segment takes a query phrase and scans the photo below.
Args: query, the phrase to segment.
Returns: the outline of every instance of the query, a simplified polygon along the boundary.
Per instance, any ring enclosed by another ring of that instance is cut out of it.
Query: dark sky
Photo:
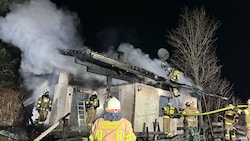
[[[218,39],[216,42],[217,50],[217,54],[220,61],[220,65],[223,65],[222,72],[223,77],[227,78],[234,86],[235,93],[241,98],[249,98],[250,90],[248,89],[250,82],[250,48],[250,41],[249,37],[250,29],[250,1],[248,0],[235,1],[231,0],[164,0],[160,1],[154,0],[146,0],[142,1],[138,0],[130,1],[115,1],[73,0],[52,0],[60,7],[66,7],[71,11],[77,13],[81,21],[81,33],[86,42],[84,44],[96,51],[102,51],[111,43],[117,45],[122,42],[130,42],[137,48],[141,48],[144,53],[149,54],[151,58],[157,58],[157,50],[162,47],[168,49],[172,49],[166,42],[164,36],[168,30],[177,26],[180,12],[184,6],[188,6],[189,8],[196,7],[205,6],[208,15],[216,17],[222,23],[216,35]]]

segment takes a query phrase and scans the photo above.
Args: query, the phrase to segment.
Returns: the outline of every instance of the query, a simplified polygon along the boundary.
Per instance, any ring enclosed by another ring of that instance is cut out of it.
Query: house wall
[[[133,127],[135,132],[142,132],[143,130],[144,124],[148,127],[149,131],[154,131],[153,124],[155,120],[159,121],[160,129],[162,129],[162,118],[160,115],[160,110],[158,109],[161,109],[160,105],[165,105],[169,102],[167,101],[166,101],[160,104],[160,97],[166,97],[166,99],[170,98],[171,96],[170,92],[150,86],[138,83],[133,83],[135,84],[125,84],[117,86],[111,86],[110,91],[111,95],[116,97],[120,100],[123,117],[131,121]],[[104,103],[107,96],[106,88],[103,88],[98,90],[98,97],[100,100],[100,106],[97,111],[97,118],[102,116],[104,112],[104,107],[105,107]]]
[[[133,127],[135,132],[141,132],[145,130],[145,127],[148,127],[149,132],[154,131],[154,123],[156,120],[159,124],[160,129],[162,132],[163,126],[162,128],[163,123],[161,111],[161,107],[169,102],[169,99],[172,99],[170,92],[168,91],[157,88],[139,83],[132,84],[123,84],[115,86],[111,86],[108,93],[106,87],[101,88],[94,90],[98,92],[98,97],[100,101],[100,106],[97,110],[96,118],[103,117],[105,104],[109,92],[113,96],[117,97],[120,100],[123,117],[131,121]],[[51,114],[49,118],[52,124],[53,123],[69,112],[71,113],[70,116],[69,123],[71,127],[77,129],[77,128],[86,129],[86,127],[81,127],[78,125],[77,112],[77,100],[86,101],[91,94],[93,90],[82,88],[79,90],[77,86],[69,86],[65,83],[61,83],[64,81],[68,81],[65,73],[61,73],[59,77],[59,82],[55,89],[55,94],[53,100],[53,106]],[[179,120],[174,118],[171,127],[172,132],[177,134],[176,127]],[[189,98],[187,99],[185,97],[184,101],[191,99]],[[192,100],[196,101],[196,98],[191,98]]]
[[[48,116],[47,119],[49,119],[49,124],[53,124],[65,115],[65,108],[66,100],[69,95],[67,95],[68,89],[68,74],[65,72],[60,72],[58,80],[58,84],[56,85],[55,86],[53,99],[52,110]],[[69,97],[68,99],[70,99]]]
[[[137,132],[142,132],[144,123],[149,129],[149,131],[153,131],[153,123],[156,119],[159,122],[161,130],[162,128],[162,117],[160,117],[159,113],[160,103],[159,98],[160,100],[160,96],[164,96],[168,98],[171,97],[170,93],[167,91],[155,88],[151,86],[145,85],[139,83],[135,83],[133,84],[126,84],[115,86],[111,86],[110,89],[110,93],[111,95],[116,97],[120,100],[123,117],[131,121],[133,127],[136,133]],[[98,94],[98,97],[100,101],[100,106],[97,110],[96,118],[102,117],[104,113],[105,102],[108,96],[108,91],[107,93],[106,88],[100,88],[96,90]],[[80,96],[82,100],[86,100],[89,96],[85,96],[92,93],[86,91],[81,93],[77,92],[76,95],[78,96],[73,96],[73,100],[71,112],[71,116],[74,115],[71,119],[71,124],[75,127],[77,127],[77,121],[74,117],[78,117],[75,109],[76,105],[75,99],[76,99],[80,100]]]
[[[170,95],[169,91],[166,91],[146,85],[136,83],[135,86],[135,102],[134,119],[133,123],[134,131],[136,132],[140,132],[144,130],[144,124],[146,128],[147,127],[148,127],[148,131],[154,131],[154,123],[155,121],[159,122],[160,129],[162,129],[162,117],[160,117],[160,113],[159,110],[161,108],[160,105],[160,96],[171,97],[171,93]]]

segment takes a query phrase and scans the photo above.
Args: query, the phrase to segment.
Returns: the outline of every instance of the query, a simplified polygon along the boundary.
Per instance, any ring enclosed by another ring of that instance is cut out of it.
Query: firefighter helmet
[[[166,105],[171,106],[172,106],[172,103],[169,103]]]
[[[45,95],[49,95],[49,89],[48,91],[47,89],[43,91],[44,96]]]
[[[190,102],[186,102],[186,106],[190,106],[192,104]]]
[[[108,100],[106,104],[106,110],[105,108],[106,112],[108,112],[114,113],[121,112],[121,109],[120,102],[117,98],[113,97],[109,99]]]
[[[168,72],[172,72],[174,69],[171,67],[169,67],[167,68]]]

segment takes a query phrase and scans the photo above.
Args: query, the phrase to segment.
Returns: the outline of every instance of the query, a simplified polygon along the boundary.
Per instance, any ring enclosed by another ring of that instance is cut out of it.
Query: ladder
[[[77,101],[77,110],[78,116],[77,114],[78,120],[78,122],[79,128],[83,127],[83,124],[84,126],[86,122],[85,113],[85,101]]]

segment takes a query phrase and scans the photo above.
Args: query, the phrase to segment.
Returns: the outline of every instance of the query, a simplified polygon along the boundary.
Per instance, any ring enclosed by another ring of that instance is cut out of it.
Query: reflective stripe
[[[40,110],[47,111],[49,110],[45,108],[40,108]]]
[[[120,130],[118,130],[116,134],[116,141],[122,141],[122,131]]]
[[[38,121],[38,124],[44,124],[44,122],[42,121]]]
[[[97,133],[97,135],[98,141],[102,141],[102,130],[98,130]]]
[[[98,99],[94,99],[94,106],[97,106],[98,104]]]
[[[90,141],[94,141],[94,138],[92,132],[89,137],[89,139]]]
[[[96,133],[96,135],[93,135],[93,133],[90,134],[89,139],[91,141],[102,141],[102,131],[101,130],[97,130]]]
[[[168,116],[164,115],[163,118],[171,118]]]
[[[106,112],[113,113],[120,113],[122,111],[119,109],[108,109],[110,110],[106,110]]]
[[[136,137],[134,133],[131,133],[125,136],[125,141],[132,141],[136,140]]]
[[[227,125],[232,125],[232,123],[226,122],[224,123]]]

